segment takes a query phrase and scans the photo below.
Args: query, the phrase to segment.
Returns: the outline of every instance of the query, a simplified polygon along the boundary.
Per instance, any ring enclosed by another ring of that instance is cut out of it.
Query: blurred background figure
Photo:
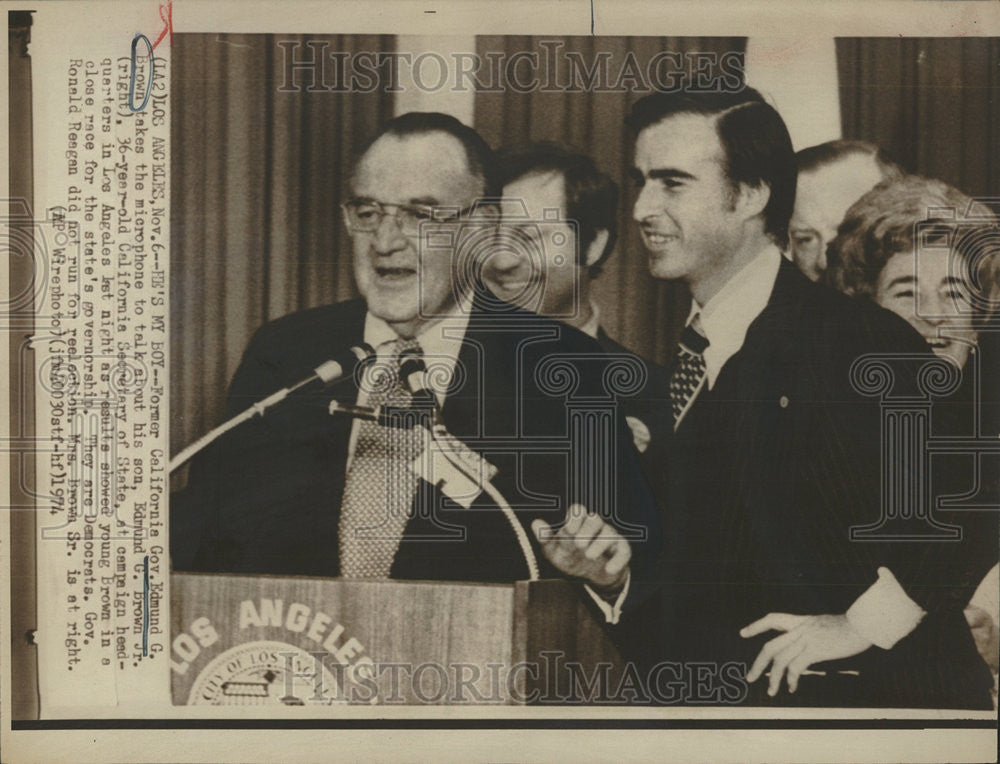
[[[600,309],[591,296],[591,283],[613,250],[617,234],[618,187],[589,157],[564,145],[548,142],[539,142],[500,151],[497,158],[498,175],[503,191],[502,211],[503,235],[482,266],[484,279],[500,298],[539,314],[555,318],[599,339],[608,337],[600,328]]]
[[[500,237],[482,265],[483,281],[503,300],[572,326],[597,340],[607,354],[628,354],[645,366],[646,384],[637,395],[623,400],[623,410],[637,449],[642,455],[670,429],[669,406],[662,403],[669,390],[669,379],[664,368],[638,356],[610,337],[602,325],[600,307],[592,296],[592,281],[601,274],[602,265],[612,253],[617,239],[618,185],[586,155],[569,146],[553,142],[536,142],[502,150],[497,155],[498,182],[502,188]]]
[[[877,146],[863,141],[835,140],[803,149],[796,153],[798,175],[795,204],[789,228],[790,239],[789,248],[792,259],[803,273],[814,281],[818,281],[827,266],[826,250],[847,210],[857,199],[881,181],[900,177],[904,174],[896,164],[889,160]]]
[[[994,406],[982,405],[995,398],[997,379],[978,355],[979,339],[996,328],[1000,265],[1000,237],[995,216],[988,208],[941,181],[914,176],[904,176],[880,183],[850,207],[835,239],[829,244],[825,282],[851,295],[867,298],[905,318],[925,339],[935,353],[963,370],[962,383],[951,400],[965,411],[959,419],[966,433],[973,427],[973,419],[978,413],[980,433],[996,436],[999,429]],[[975,591],[964,611],[978,650],[994,674],[993,698],[997,702],[998,640],[1000,633],[998,566],[994,565]],[[984,464],[982,496],[997,509],[998,491],[995,459]],[[986,547],[996,550],[996,539],[983,539]]]

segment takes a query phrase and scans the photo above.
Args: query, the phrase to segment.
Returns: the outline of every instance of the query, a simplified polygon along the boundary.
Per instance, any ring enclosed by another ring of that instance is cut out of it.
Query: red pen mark
[[[159,13],[161,20],[164,24],[162,31],[153,44],[152,48],[155,49],[165,36],[169,35],[169,44],[172,48],[173,29],[172,28],[172,0],[167,0],[167,2],[159,4]]]

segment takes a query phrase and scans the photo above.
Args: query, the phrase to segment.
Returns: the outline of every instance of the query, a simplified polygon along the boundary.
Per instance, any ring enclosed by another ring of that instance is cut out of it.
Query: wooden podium
[[[276,704],[313,706],[351,704],[548,704],[601,702],[622,677],[623,664],[586,592],[579,586],[560,580],[491,584],[439,582],[349,581],[316,578],[174,573],[171,586],[171,672],[174,704]]]

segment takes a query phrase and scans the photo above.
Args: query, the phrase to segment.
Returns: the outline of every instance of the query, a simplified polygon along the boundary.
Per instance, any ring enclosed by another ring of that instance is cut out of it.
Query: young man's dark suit
[[[172,556],[175,570],[339,576],[338,523],[352,420],[327,414],[330,398],[352,403],[358,398],[354,380],[290,402],[242,426],[192,465],[188,489],[176,497],[172,513]],[[578,394],[602,395],[604,361],[595,342],[576,330],[501,303],[490,295],[480,293],[473,306],[452,383],[441,413],[449,431],[484,453],[500,470],[494,483],[514,507],[526,530],[535,517],[556,525],[564,518],[568,502],[585,498],[570,481],[571,458],[545,444],[569,437],[565,393],[545,393],[543,386],[555,387],[576,374]],[[444,502],[438,490],[423,481],[390,574],[397,579],[504,581],[527,579],[528,573],[512,529],[494,504],[483,494],[469,510]],[[225,415],[230,416],[285,385],[297,381],[330,356],[362,341],[366,306],[359,300],[301,312],[267,324],[255,335],[232,382]],[[642,571],[647,550],[659,548],[659,517],[647,482],[643,479],[623,417],[618,416],[618,510],[620,519],[651,535],[651,541],[634,544],[634,571]],[[427,515],[432,506],[439,521],[466,535],[465,540],[435,540],[442,532]],[[571,356],[568,369],[549,369],[548,380],[542,380],[544,358],[564,354]],[[557,576],[532,539],[543,577]]]
[[[603,328],[599,327],[597,333],[596,340],[606,353],[613,356],[629,356],[643,367],[646,379],[645,384],[636,394],[623,398],[621,405],[623,414],[627,417],[634,417],[647,428],[650,440],[648,448],[639,457],[646,471],[656,470],[657,466],[649,461],[649,455],[655,452],[659,444],[666,442],[672,430],[672,418],[669,394],[669,375],[666,368],[639,356],[609,336]]]
[[[742,348],[725,363],[712,389],[703,388],[667,446],[653,457],[662,465],[660,493],[666,513],[667,564],[657,634],[645,648],[655,660],[751,663],[772,633],[744,641],[738,630],[772,611],[799,614],[842,614],[874,581],[877,566],[888,566],[916,602],[931,614],[919,628],[888,652],[876,647],[832,667],[861,670],[862,676],[804,677],[795,696],[783,688],[776,702],[811,705],[969,705],[969,698],[980,698],[988,680],[960,612],[979,579],[963,566],[954,544],[924,543],[851,542],[848,529],[879,520],[881,430],[878,399],[857,394],[847,374],[855,358],[873,352],[911,353],[932,358],[925,343],[903,320],[880,308],[815,285],[783,259],[768,305],[749,328]],[[768,704],[765,678],[750,687],[747,704]],[[965,517],[968,535],[982,518]]]

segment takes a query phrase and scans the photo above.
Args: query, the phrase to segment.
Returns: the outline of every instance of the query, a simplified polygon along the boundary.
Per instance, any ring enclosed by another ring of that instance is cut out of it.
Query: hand
[[[977,606],[969,605],[964,611],[965,618],[969,625],[976,645],[977,650],[994,674],[998,672],[998,645],[1000,645],[1000,634],[996,623],[988,612]]]
[[[786,632],[766,643],[746,676],[747,682],[753,682],[763,674],[768,665],[772,665],[769,680],[768,696],[774,697],[780,688],[783,675],[787,672],[789,692],[794,693],[803,672],[814,663],[845,658],[861,653],[873,645],[853,628],[845,615],[828,615],[806,616],[781,613],[771,613],[741,629],[740,635],[746,639],[771,630]]]
[[[628,576],[631,551],[630,545],[614,528],[597,515],[588,513],[583,505],[575,504],[568,508],[566,521],[557,533],[543,520],[533,520],[532,528],[548,561],[561,572],[571,577],[582,579],[607,593],[620,591]]]

